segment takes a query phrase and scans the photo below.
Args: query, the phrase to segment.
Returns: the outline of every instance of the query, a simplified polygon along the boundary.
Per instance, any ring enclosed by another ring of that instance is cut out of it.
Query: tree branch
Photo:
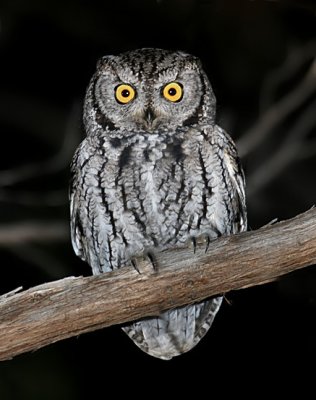
[[[24,352],[31,351],[60,340],[86,332],[148,316],[154,316],[167,309],[198,301],[210,296],[272,281],[283,275],[300,268],[316,263],[316,210],[315,208],[290,220],[267,226],[255,231],[220,238],[210,244],[206,254],[203,244],[198,245],[195,253],[188,247],[167,250],[157,255],[158,272],[154,270],[147,261],[140,261],[138,265],[141,273],[132,268],[124,268],[103,275],[87,277],[70,277],[38,286],[20,293],[12,292],[0,297],[0,360],[5,360]]]

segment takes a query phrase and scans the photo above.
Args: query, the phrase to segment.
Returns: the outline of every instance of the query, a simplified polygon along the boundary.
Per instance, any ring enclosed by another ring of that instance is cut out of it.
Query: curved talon
[[[151,264],[154,271],[157,271],[158,270],[158,266],[155,258],[153,254],[151,253],[147,253],[146,255],[148,260],[149,260]]]
[[[138,274],[142,274],[141,273],[137,265],[136,259],[135,258],[131,258],[131,263],[133,267],[138,273]]]
[[[205,253],[206,253],[209,247],[211,240],[209,236],[207,235],[205,239],[206,243]]]
[[[206,244],[205,250],[205,254],[206,253],[209,247],[211,240],[211,238],[206,234],[207,235],[202,235],[198,237],[191,237],[189,240],[189,247],[193,246],[194,255],[196,252],[199,244],[200,245]]]
[[[140,275],[144,273],[147,274],[152,272],[152,270],[157,271],[158,269],[158,265],[156,260],[153,254],[151,253],[144,253],[143,256],[138,257],[134,257],[130,259],[130,263],[131,263],[133,267],[137,272]],[[148,261],[145,264],[144,261]],[[153,268],[151,270],[150,266],[151,267]]]
[[[194,237],[192,237],[191,240],[193,247],[194,255],[196,252],[196,246],[197,248],[196,238]]]

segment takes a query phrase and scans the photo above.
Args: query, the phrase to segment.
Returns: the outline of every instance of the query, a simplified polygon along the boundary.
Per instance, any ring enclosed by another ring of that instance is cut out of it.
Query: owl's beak
[[[144,118],[148,125],[152,125],[153,122],[156,118],[156,116],[154,112],[150,106],[145,110],[144,114]]]

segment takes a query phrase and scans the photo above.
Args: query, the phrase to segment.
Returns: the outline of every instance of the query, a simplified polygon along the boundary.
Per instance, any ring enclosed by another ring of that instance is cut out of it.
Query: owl
[[[146,48],[103,57],[99,62],[86,92],[83,119],[86,137],[75,152],[71,167],[70,204],[71,212],[71,238],[75,253],[90,265],[94,274],[104,273],[127,266],[138,256],[152,256],[163,250],[179,246],[202,237],[207,241],[246,230],[245,184],[243,171],[233,142],[229,135],[216,124],[216,100],[211,86],[198,58],[180,51]],[[201,302],[162,312],[159,316],[139,320],[121,327],[139,348],[152,356],[162,359],[168,359],[191,350],[208,331],[223,300],[220,295]]]

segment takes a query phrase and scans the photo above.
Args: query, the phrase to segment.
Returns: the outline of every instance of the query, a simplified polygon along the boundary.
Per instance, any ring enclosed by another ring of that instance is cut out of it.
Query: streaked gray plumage
[[[113,56],[106,56],[100,60],[87,90],[84,109],[84,125],[87,136],[77,149],[72,164],[72,179],[70,191],[71,209],[71,231],[73,247],[77,255],[90,264],[95,275],[127,265],[133,257],[175,246],[202,235],[214,239],[222,235],[230,235],[246,229],[246,212],[244,186],[244,177],[233,141],[215,122],[215,97],[210,84],[197,58],[182,52],[174,52],[158,49],[142,49]],[[153,356],[168,359],[192,349],[209,329],[223,299],[218,297],[197,304],[190,305],[162,313],[159,317],[146,319],[122,327],[141,349]]]

